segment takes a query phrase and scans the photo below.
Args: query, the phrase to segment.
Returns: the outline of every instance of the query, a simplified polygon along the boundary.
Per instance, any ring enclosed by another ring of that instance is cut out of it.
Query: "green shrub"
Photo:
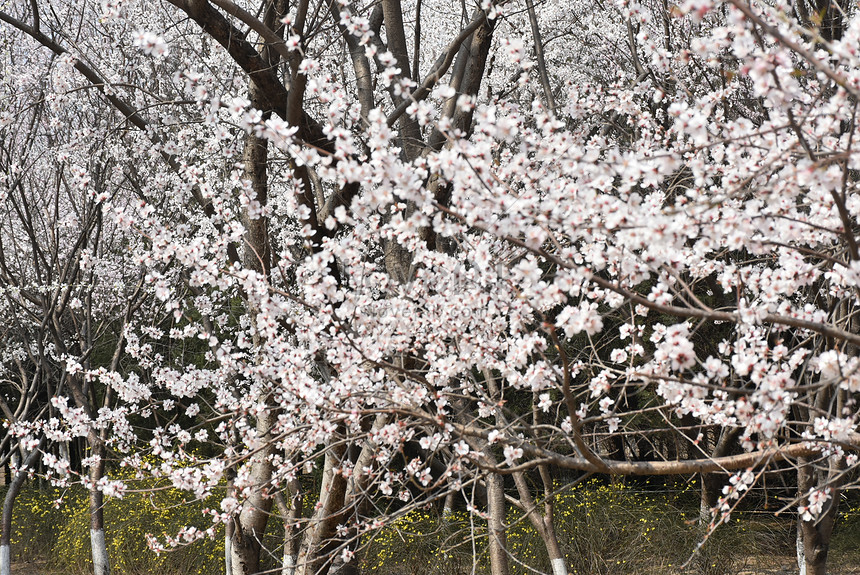
[[[646,490],[592,480],[571,489],[561,489],[557,499],[555,514],[556,531],[570,573],[581,575],[637,574],[662,575],[679,572],[679,566],[687,562],[705,533],[694,521],[698,509],[688,509],[690,520],[677,505],[678,495],[655,494]],[[385,575],[421,574],[436,575],[478,574],[488,572],[487,543],[484,520],[460,512],[443,519],[431,511],[413,511],[365,540],[362,556],[363,572]],[[542,540],[527,519],[519,512],[510,511],[507,518],[507,540],[512,575],[551,573],[551,566]],[[743,554],[742,533],[734,526],[723,527],[710,537],[690,564],[686,572],[704,575],[724,575],[737,571]]]
[[[856,494],[847,494],[853,497],[841,503],[842,510],[836,523],[833,534],[828,559],[830,566],[848,568],[860,564],[860,525],[860,502],[857,501]]]
[[[202,529],[211,525],[200,511],[215,501],[187,503],[184,493],[148,481],[138,485],[121,499],[105,499],[105,532],[112,569],[115,573],[129,575],[164,573],[175,575],[220,575],[223,571],[224,544],[223,527],[214,540],[207,539],[157,555],[148,548],[145,534],[150,533],[159,537],[176,534],[183,526],[192,525]],[[13,516],[12,552],[17,560],[31,560],[48,558],[54,567],[70,574],[93,572],[90,550],[90,521],[88,509],[88,493],[82,488],[40,490],[27,484],[17,499]],[[54,504],[60,498],[63,503],[58,507]]]
[[[54,489],[40,490],[27,483],[18,495],[13,512],[11,550],[13,560],[33,561],[50,557],[57,540],[61,526],[67,521],[67,511],[52,503],[61,496],[61,492]],[[2,498],[6,495],[5,487],[2,491]]]
[[[560,542],[567,558],[569,572],[576,574],[601,575],[621,572],[626,573],[660,574],[676,572],[690,558],[703,536],[702,530],[676,504],[677,494],[654,493],[620,484],[606,484],[593,480],[560,494],[558,498],[556,521]],[[690,564],[690,571],[711,575],[731,573],[735,556],[732,546],[725,545],[726,534],[721,530],[710,537],[697,556]]]
[[[415,510],[401,517],[364,540],[361,556],[362,572],[384,575],[456,575],[463,573],[474,573],[478,575],[487,572],[487,559],[485,555],[485,523],[479,519],[472,527],[469,515],[463,512],[456,512],[442,518],[435,511]],[[473,538],[476,542],[477,553],[473,552]]]
[[[556,532],[570,572],[579,575],[635,574],[640,575],[670,575],[678,573],[704,536],[704,530],[696,523],[698,496],[695,482],[679,490],[657,486],[636,487],[593,480],[568,489],[559,486],[555,515]],[[208,520],[200,511],[218,501],[186,502],[184,493],[149,480],[135,485],[122,499],[109,499],[105,505],[106,534],[112,566],[117,575],[220,575],[223,571],[223,528],[214,540],[207,539],[158,556],[147,548],[145,534],[174,535],[185,525],[208,528]],[[378,575],[484,575],[489,572],[485,519],[460,511],[443,518],[432,510],[415,510],[362,539],[360,558],[362,572]],[[83,489],[39,489],[28,483],[18,497],[13,520],[13,557],[17,560],[50,559],[53,567],[68,575],[90,572],[88,493]],[[790,559],[793,554],[793,520],[787,515],[776,517],[751,511],[736,511],[732,522],[712,533],[684,573],[699,575],[728,575],[750,567],[746,563],[778,553]],[[512,575],[552,572],[542,539],[521,513],[509,510],[507,535]],[[846,505],[835,531],[830,559],[833,565],[850,565],[858,559],[856,542],[860,536],[860,507]],[[266,533],[263,569],[277,568],[281,555],[283,525],[274,514]],[[304,509],[313,509],[313,497],[307,496]],[[58,509],[53,503],[62,497],[63,503]]]

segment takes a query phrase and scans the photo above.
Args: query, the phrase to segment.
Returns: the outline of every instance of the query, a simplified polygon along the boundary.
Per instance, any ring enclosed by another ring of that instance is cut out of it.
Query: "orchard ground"
[[[774,515],[781,502],[751,496],[746,508],[736,512],[732,520],[709,535],[700,555],[690,560],[691,552],[706,535],[698,523],[698,491],[695,481],[670,483],[645,481],[639,484],[622,484],[593,479],[571,489],[561,491],[556,516],[561,544],[571,573],[597,575],[628,574],[657,575],[683,573],[703,575],[772,575],[798,572],[794,554],[795,518],[791,513]],[[104,510],[114,529],[108,532],[108,543],[115,574],[217,575],[223,572],[223,531],[220,539],[202,541],[185,548],[157,556],[146,548],[145,533],[170,533],[199,521],[204,504],[182,504],[182,493],[172,489],[148,493],[133,492],[108,502]],[[411,512],[365,541],[358,559],[361,573],[380,575],[455,575],[488,572],[486,537],[479,533],[472,539],[467,512],[459,509],[443,519],[435,508]],[[32,483],[23,491],[16,509],[12,573],[19,575],[78,575],[91,572],[85,492],[73,489],[62,492]],[[830,574],[860,574],[860,501],[847,500],[831,548]],[[523,562],[548,572],[547,558],[541,554],[536,532],[513,512],[507,517],[514,575],[524,575]],[[261,567],[278,570],[272,559],[282,553],[275,534],[265,541],[270,559]],[[64,500],[63,508],[52,505],[60,494]]]

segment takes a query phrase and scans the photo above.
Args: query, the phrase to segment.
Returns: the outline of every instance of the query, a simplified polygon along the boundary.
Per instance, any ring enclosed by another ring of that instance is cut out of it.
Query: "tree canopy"
[[[823,574],[840,491],[856,481],[860,335],[855,315],[860,281],[857,108],[860,91],[860,18],[854,5],[842,0],[641,2],[381,0],[377,2],[330,0],[30,0],[0,10],[3,80],[0,84],[0,371],[6,432],[0,454],[33,456],[57,484],[81,481],[91,492],[93,554],[104,537],[103,496],[121,497],[128,485],[110,473],[114,462],[168,482],[201,500],[228,485],[209,531],[192,529],[151,542],[156,550],[193,541],[228,523],[232,572],[257,573],[268,517],[277,513],[285,520],[284,567],[301,575],[350,569],[364,537],[425,504],[462,505],[486,527],[493,575],[509,573],[504,509],[520,507],[545,542],[556,575],[567,572],[553,527],[554,476],[564,473],[622,475],[700,475],[705,522],[722,523],[766,468],[795,468],[802,570]],[[318,502],[312,510],[300,505],[308,476],[317,477]],[[96,561],[96,575],[107,574],[107,556]]]

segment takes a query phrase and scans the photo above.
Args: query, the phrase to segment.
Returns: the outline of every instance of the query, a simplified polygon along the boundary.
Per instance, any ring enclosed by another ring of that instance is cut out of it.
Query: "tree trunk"
[[[69,462],[69,466],[71,469],[71,459],[69,443],[68,441],[64,441],[59,443],[58,448],[58,452],[60,459]]]
[[[554,575],[567,575],[567,565],[559,543],[554,524],[555,500],[556,502],[555,493],[553,487],[552,476],[548,465],[540,465],[539,470],[544,486],[544,505],[545,509],[543,520],[545,531],[545,535],[544,539]]]
[[[713,473],[700,474],[700,485],[701,489],[699,521],[700,525],[708,526],[713,519],[712,509],[716,507],[724,477],[724,475]],[[719,438],[715,440],[716,445],[711,448],[714,442],[713,431],[709,429],[704,431],[702,449],[713,458],[723,457],[729,453],[740,432],[739,428],[731,430],[723,429],[720,433]]]
[[[713,518],[713,509],[717,504],[719,493],[719,476],[711,473],[700,474],[700,499],[699,524],[703,526],[708,526],[711,522]]]
[[[326,553],[327,547],[326,542],[335,534],[342,515],[347,488],[347,480],[335,469],[343,464],[346,456],[346,448],[335,436],[326,452],[320,498],[317,509],[310,521],[302,543],[296,568],[295,575],[325,575],[332,563]]]
[[[456,492],[450,491],[446,496],[444,500],[442,516],[444,520],[449,519],[453,512],[455,500]]]
[[[506,540],[506,505],[503,476],[497,473],[491,473],[486,477],[487,493],[488,532],[490,565],[491,575],[506,575],[510,573]],[[476,442],[479,446],[483,454],[484,463],[491,469],[498,467],[498,462],[492,452],[490,444],[482,439]],[[484,377],[490,397],[495,401],[502,399],[501,391],[495,379],[488,370],[484,370]],[[503,427],[508,424],[500,408],[496,408],[496,422],[499,427]],[[465,412],[461,402],[458,415],[462,418]]]
[[[232,575],[232,550],[233,524],[232,520],[225,524],[225,552],[224,556],[225,562],[225,575]]]
[[[525,513],[527,518],[542,539],[550,561],[553,575],[567,575],[567,568],[565,559],[560,547],[554,525],[554,517],[556,497],[552,476],[549,466],[545,464],[540,464],[538,470],[543,488],[544,500],[544,514],[539,512],[523,472],[516,472],[512,474],[520,497],[520,507]],[[537,392],[533,393],[532,411],[532,423],[537,429],[542,423],[541,411],[537,406],[539,396]],[[622,442],[620,458],[624,457]],[[490,383],[490,388],[494,390],[495,396],[495,385]]]
[[[549,489],[545,489],[545,514],[541,515],[538,511],[526,481],[525,475],[521,472],[514,473],[513,477],[518,491],[521,504],[526,516],[541,538],[546,549],[552,567],[553,575],[567,575],[566,563],[560,547],[554,527],[554,500],[555,496],[552,491],[551,482],[548,469],[544,466],[539,467],[546,486],[546,480],[550,481]]]
[[[105,467],[105,450],[102,442],[93,429],[90,429],[89,436],[91,452],[96,460],[90,469],[89,509],[91,524],[90,536],[91,540],[91,549],[94,571],[94,575],[110,575],[110,564],[106,545],[104,521],[104,495],[97,485],[104,475]]]
[[[510,575],[507,551],[505,523],[506,507],[503,480],[501,474],[493,473],[488,476],[487,480],[488,502],[488,528],[491,575]]]
[[[271,480],[272,470],[270,457],[274,448],[268,437],[276,416],[272,410],[265,410],[257,417],[257,435],[267,442],[266,447],[260,450],[248,464],[252,467],[250,472],[254,487],[250,496],[244,503],[238,517],[234,517],[230,559],[233,575],[251,575],[260,571],[260,554],[262,547],[262,538],[266,529],[272,505],[272,498],[265,493]]]
[[[840,492],[838,481],[831,481],[839,475],[839,469],[817,472],[807,458],[798,458],[798,490],[801,496],[800,506],[808,505],[808,495],[811,489],[815,487],[821,488],[825,485],[829,485],[831,490],[829,498],[818,518],[810,521],[803,520],[802,515],[798,517],[797,553],[799,572],[803,575],[826,575],[829,546],[837,515]]]
[[[273,451],[269,435],[277,417],[274,408],[267,408],[257,418],[256,424],[257,436],[267,444],[248,463],[253,484],[252,493],[244,502],[238,516],[233,517],[230,541],[227,545],[229,552],[225,548],[225,560],[233,575],[250,575],[259,571],[262,542],[272,505],[272,499],[267,493],[272,474],[271,456]],[[268,204],[268,141],[249,132],[245,139],[243,152],[244,176],[251,185],[254,200],[242,210],[241,216],[245,231],[245,251],[242,263],[244,268],[265,276],[269,276],[272,258],[267,218],[253,208],[256,202],[259,209]],[[272,29],[283,12],[283,2],[269,2],[262,21]],[[252,107],[263,109],[265,96],[258,83],[251,81],[247,87]],[[278,53],[264,47],[262,55],[271,67],[276,67],[279,61]],[[258,310],[255,303],[246,298],[251,318],[255,316]],[[253,341],[255,349],[262,344],[258,333],[254,330]],[[269,399],[261,396],[260,400],[270,405]]]
[[[302,494],[299,479],[294,479],[288,483],[287,488],[289,498],[289,505],[281,492],[277,493],[275,500],[283,520],[284,530],[284,543],[282,557],[282,566],[281,575],[294,575],[298,557],[299,541],[296,531],[298,522],[302,513]]]
[[[401,0],[382,0],[382,4],[386,37],[389,49],[394,56],[403,76],[409,79],[410,69],[402,11]],[[416,119],[407,114],[403,114],[398,121],[403,158],[407,161],[412,161],[422,154],[424,146],[420,127]]]
[[[91,527],[90,535],[91,537],[91,548],[94,572],[94,575],[110,575],[110,569],[109,558],[106,545],[105,533],[103,523],[99,529]],[[91,493],[91,502],[93,498],[93,493]],[[98,521],[103,521],[100,517]],[[94,517],[93,522],[96,522]]]
[[[802,523],[799,517],[796,526],[796,555],[799,572],[798,570],[799,575],[807,575],[805,550]]]
[[[391,419],[387,414],[377,414],[367,433],[367,437],[352,464],[354,471],[347,480],[339,474],[330,473],[330,465],[349,457],[346,448],[338,448],[338,452],[326,455],[324,478],[320,500],[325,502],[324,506],[319,508],[312,521],[312,527],[308,530],[299,555],[298,568],[294,575],[323,575],[327,573],[334,575],[357,575],[358,569],[355,561],[344,561],[341,555],[331,556],[339,547],[345,545],[346,550],[355,551],[359,542],[359,534],[353,527],[349,527],[345,535],[339,536],[337,540],[332,540],[338,524],[348,524],[351,516],[360,516],[369,502],[363,497],[366,493],[371,474],[366,471],[374,466],[374,457],[378,449],[378,444],[369,437],[386,425]]]
[[[39,454],[39,448],[37,447],[26,457],[23,467],[19,469],[10,485],[3,502],[2,523],[2,533],[0,533],[0,575],[11,575],[11,540],[12,518],[14,503],[27,476],[26,469],[34,464]]]

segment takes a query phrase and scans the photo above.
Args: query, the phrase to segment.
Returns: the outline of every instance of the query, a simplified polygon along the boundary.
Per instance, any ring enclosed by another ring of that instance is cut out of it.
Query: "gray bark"
[[[487,495],[488,532],[490,567],[491,575],[510,575],[506,538],[506,505],[503,476],[497,473],[491,473],[486,477]],[[483,462],[489,469],[498,468],[498,462],[492,452],[490,444],[485,440],[474,439],[469,443],[473,443],[481,449]],[[485,370],[484,375],[487,388],[490,397],[497,401],[501,398],[500,390],[495,380],[489,372]],[[507,422],[501,409],[496,408],[496,422],[502,428]],[[458,411],[458,417],[463,418],[465,411],[461,402]]]
[[[512,474],[519,496],[519,506],[537,532],[545,546],[553,571],[553,575],[567,575],[566,563],[555,531],[554,516],[556,495],[553,486],[552,476],[548,466],[544,464],[538,466],[544,497],[544,514],[540,513],[523,472],[516,472]],[[537,407],[538,395],[536,392],[533,396],[532,411],[532,424],[536,427],[542,425],[541,412]],[[495,398],[499,396],[496,384],[488,371],[485,375],[488,379],[489,388]],[[499,410],[497,417],[500,426],[507,425],[507,420]]]
[[[455,492],[451,490],[446,496],[444,500],[442,516],[444,520],[449,518],[453,512],[455,497]]]
[[[545,506],[545,515],[540,515],[526,481],[525,475],[521,472],[513,473],[514,480],[520,497],[520,505],[526,516],[541,538],[547,551],[552,567],[554,575],[567,575],[566,564],[557,537],[554,527],[553,508],[553,502],[554,496],[550,490],[546,495]]]
[[[105,534],[104,529],[90,529],[92,560],[93,558],[94,575],[110,575],[110,567],[108,554],[106,546]]]
[[[806,560],[802,524],[801,520],[799,518],[796,527],[796,556],[798,567],[798,571],[799,575],[807,575],[806,566]]]
[[[278,492],[274,498],[283,519],[284,531],[284,541],[282,559],[282,575],[294,575],[298,558],[299,544],[299,536],[296,530],[297,525],[302,513],[302,494],[299,479],[293,479],[287,486],[290,500],[288,504],[282,492]]]
[[[331,564],[326,554],[327,548],[326,544],[335,533],[343,510],[348,481],[341,474],[336,472],[335,468],[343,463],[346,453],[345,447],[335,438],[326,453],[323,474],[323,481],[321,489],[319,506],[311,519],[300,550],[295,575],[325,575]]]
[[[548,108],[555,114],[556,106],[553,91],[549,79],[543,48],[543,42],[539,27],[533,0],[526,0],[529,18],[535,44],[535,52],[541,83]]]
[[[701,490],[700,497],[700,505],[699,524],[705,526],[709,525],[713,518],[712,509],[716,506],[719,496],[721,484],[724,480],[719,474],[703,473],[700,477]],[[723,429],[714,447],[710,452],[710,458],[722,457],[728,453],[734,444],[739,433],[740,429],[728,430]],[[709,438],[710,430],[705,435],[704,449],[709,451],[711,442]]]
[[[457,90],[458,94],[465,94],[473,97],[478,95],[484,74],[490,47],[492,43],[495,21],[484,19],[471,35],[468,40],[461,45],[452,73],[452,86]],[[470,134],[473,114],[472,110],[463,111],[456,107],[456,98],[447,102],[442,114],[452,118],[452,128],[457,129],[466,134]],[[435,129],[429,139],[429,144],[432,149],[440,150],[446,141],[445,136]]]
[[[311,519],[311,525],[307,531],[299,553],[295,575],[324,575],[329,572],[343,575],[357,571],[355,562],[343,563],[340,556],[332,556],[332,552],[343,542],[334,540],[337,524],[346,523],[349,515],[359,510],[365,502],[364,495],[371,477],[363,470],[373,466],[373,457],[379,446],[368,438],[364,443],[354,463],[354,472],[349,479],[345,479],[342,475],[334,472],[334,467],[341,465],[347,455],[346,448],[339,445],[326,453],[322,487],[320,495],[321,506]],[[369,433],[380,429],[389,422],[389,415],[379,413],[374,420]],[[350,528],[347,537],[353,540],[347,544],[353,549],[358,540],[358,534]]]
[[[38,447],[24,459],[24,467],[19,469],[15,477],[9,487],[4,499],[2,517],[2,533],[0,533],[0,575],[11,575],[11,538],[12,518],[14,503],[27,476],[26,469],[33,465],[38,458],[40,452]]]
[[[403,77],[410,78],[410,67],[402,13],[401,0],[382,0],[385,30],[389,49],[394,56]],[[408,115],[403,115],[399,120],[399,127],[404,157],[408,161],[412,161],[420,155],[424,147],[420,129],[416,120]]]
[[[232,575],[232,547],[233,527],[232,520],[225,525],[225,552],[224,556],[225,562],[225,575]]]
[[[837,515],[840,495],[839,483],[837,479],[838,469],[834,469],[817,471],[807,458],[798,458],[798,490],[801,495],[801,505],[808,505],[807,495],[812,488],[830,484],[830,497],[818,518],[806,522],[802,517],[798,517],[798,547],[797,551],[799,572],[805,575],[826,575],[829,547]]]
[[[230,561],[233,575],[250,575],[260,570],[260,557],[262,546],[262,538],[267,526],[273,499],[267,495],[265,488],[271,480],[272,470],[270,459],[273,447],[270,443],[266,447],[257,453],[251,461],[251,475],[255,488],[250,496],[244,503],[238,517],[234,518]],[[257,432],[260,437],[266,436],[271,429],[274,417],[273,412],[266,410],[257,419]]]
[[[290,554],[285,551],[283,558],[282,575],[293,575],[295,574],[297,559],[297,555]]]
[[[502,476],[498,474],[491,474],[487,479],[488,505],[488,523],[489,551],[492,575],[506,575],[510,573],[506,540],[506,532],[505,523],[506,509],[504,489]]]
[[[105,537],[104,524],[104,496],[97,486],[100,479],[104,476],[105,468],[105,449],[104,444],[95,431],[91,429],[88,436],[91,451],[97,459],[90,469],[90,478],[91,486],[89,494],[89,500],[91,547],[94,575],[110,575],[110,566]]]

